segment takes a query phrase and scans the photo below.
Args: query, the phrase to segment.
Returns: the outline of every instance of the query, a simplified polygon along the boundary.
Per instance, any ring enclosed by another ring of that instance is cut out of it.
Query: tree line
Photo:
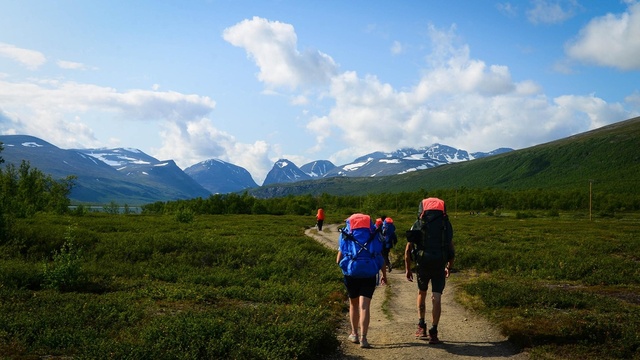
[[[380,210],[415,211],[420,200],[426,197],[435,196],[445,200],[449,211],[482,212],[494,212],[501,209],[521,211],[538,210],[571,211],[593,211],[603,214],[612,214],[616,212],[640,210],[640,196],[632,192],[628,194],[607,193],[605,189],[596,189],[592,193],[587,183],[584,190],[563,190],[538,188],[525,190],[509,190],[494,188],[456,188],[432,190],[421,189],[416,191],[393,193],[376,193],[365,195],[303,195],[264,199],[256,198],[247,192],[211,195],[207,198],[200,198],[151,203],[141,206],[143,214],[174,214],[187,210],[193,214],[239,214],[312,215],[321,207],[332,211],[376,213]],[[55,213],[60,214],[69,212],[70,201],[69,196],[74,185],[75,175],[57,180],[35,168],[23,160],[19,167],[9,163],[0,170],[0,235],[4,235],[10,226],[12,219],[29,217],[39,212]],[[118,204],[111,202],[106,208],[119,208]],[[72,214],[83,214],[85,211],[73,211]],[[0,152],[4,149],[0,142]],[[0,164],[5,161],[0,156]],[[115,215],[121,212],[113,211]]]
[[[29,162],[23,160],[19,167],[8,163],[4,168],[0,168],[0,238],[4,238],[8,232],[14,219],[30,217],[39,212],[54,213],[67,213],[70,203],[69,195],[73,186],[74,175],[61,180],[57,180],[37,169],[30,166]],[[4,163],[4,159],[0,156],[0,164]],[[0,142],[0,152],[4,148]]]
[[[259,199],[251,196],[248,192],[212,195],[206,199],[202,198],[153,203],[142,206],[142,213],[153,214],[174,213],[187,209],[196,214],[260,214],[289,215],[313,215],[319,207],[335,210],[342,209],[346,212],[361,212],[375,213],[381,210],[416,211],[420,199],[432,196],[444,199],[450,211],[492,212],[502,209],[521,211],[536,210],[577,211],[593,211],[610,214],[622,211],[640,210],[640,197],[602,192],[594,192],[590,194],[588,186],[584,191],[571,190],[532,189],[515,191],[491,188],[479,189],[464,188],[429,191],[423,189],[411,192],[370,194],[362,196],[336,196],[328,194],[291,196],[266,199]]]

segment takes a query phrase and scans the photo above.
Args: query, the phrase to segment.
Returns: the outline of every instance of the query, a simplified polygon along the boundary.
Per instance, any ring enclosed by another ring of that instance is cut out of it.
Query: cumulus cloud
[[[0,80],[0,108],[8,112],[12,111],[21,116],[14,116],[14,122],[10,128],[4,123],[1,131],[15,131],[45,138],[63,147],[87,147],[96,144],[95,136],[90,128],[82,122],[82,116],[90,112],[100,112],[129,120],[185,121],[203,116],[211,112],[215,106],[215,102],[208,97],[170,92],[161,92],[138,90],[120,92],[112,88],[72,82],[46,81],[37,81],[17,83]]]
[[[629,104],[635,108],[639,110],[640,110],[640,93],[637,91],[632,94],[625,97],[625,102]]]
[[[509,17],[513,17],[517,16],[517,7],[509,2],[504,2],[506,3],[498,3],[495,5],[497,10],[503,14]]]
[[[566,45],[566,53],[570,58],[590,64],[613,67],[623,70],[640,70],[640,3],[631,3],[627,12],[618,15],[610,14],[591,20],[580,32],[577,38]]]
[[[91,68],[82,63],[69,61],[62,60],[58,60],[56,63],[58,67],[62,69],[77,70],[87,70],[91,69]]]
[[[162,144],[159,148],[152,150],[152,155],[162,160],[173,159],[183,169],[206,159],[217,158],[246,168],[258,183],[262,182],[274,161],[268,155],[274,151],[273,147],[260,140],[248,144],[239,142],[235,137],[216,128],[212,120],[207,117],[217,105],[210,97],[167,91],[132,90],[122,92],[113,88],[72,82],[42,81],[17,83],[0,81],[0,132],[4,134],[27,134],[40,137],[62,148],[105,147],[98,139],[92,128],[83,117],[103,117],[105,122],[112,121],[114,117],[127,121],[154,121],[160,125]],[[110,138],[110,144],[120,144],[120,139]]]
[[[457,38],[452,33],[454,28],[444,31],[431,28],[431,37],[435,51],[428,59],[419,82],[411,89],[399,90],[371,75],[359,75],[351,70],[333,77],[329,96],[335,99],[335,104],[326,116],[314,116],[306,127],[314,134],[320,129],[337,134],[347,146],[329,159],[339,164],[351,161],[356,157],[377,150],[390,151],[405,147],[418,147],[441,143],[473,151],[488,151],[503,146],[522,148],[596,128],[631,116],[620,104],[609,104],[593,95],[569,95],[550,99],[544,94],[541,86],[530,80],[514,81],[507,66],[487,64],[480,60],[471,58],[467,44],[456,45]],[[327,139],[317,134],[317,147]]]
[[[253,17],[224,30],[223,38],[235,46],[242,47],[259,68],[258,78],[270,93],[284,88],[291,91],[291,104],[317,110],[328,104],[328,110],[305,114],[307,131],[316,139],[307,150],[313,153],[322,151],[331,143],[340,143],[343,147],[328,158],[336,164],[343,164],[371,151],[390,151],[405,147],[418,147],[441,143],[472,151],[486,151],[505,146],[520,148],[567,136],[631,117],[631,113],[620,104],[610,104],[592,94],[547,97],[542,86],[531,80],[514,80],[509,67],[472,58],[469,46],[460,42],[454,26],[444,30],[429,26],[428,31],[433,51],[426,58],[414,86],[399,89],[371,74],[359,74],[355,71],[340,71],[331,57],[318,51],[298,51],[297,36],[292,25]],[[90,84],[47,79],[12,82],[0,76],[0,133],[26,133],[43,138],[63,148],[101,146],[89,124],[88,116],[94,121],[148,121],[160,125],[162,144],[150,154],[160,159],[173,159],[182,169],[207,159],[216,158],[247,168],[259,185],[277,158],[286,156],[301,166],[303,159],[298,155],[284,155],[278,145],[259,140],[244,144],[231,134],[219,130],[210,116],[217,103],[207,96],[169,91],[135,89],[126,91]],[[603,24],[627,24],[630,30],[638,9],[632,5],[624,23],[624,16],[595,20],[585,28],[599,34],[606,29]],[[627,104],[639,104],[638,94],[627,97]],[[618,40],[634,45],[631,37],[618,36]],[[22,56],[22,64],[42,64]],[[585,29],[581,39],[590,39]],[[74,68],[76,63],[58,64]]]
[[[274,162],[268,157],[273,148],[264,141],[257,141],[251,144],[241,143],[234,136],[219,130],[214,126],[213,121],[207,118],[201,118],[187,121],[182,123],[168,121],[163,124],[164,129],[161,133],[163,147],[154,150],[154,156],[160,159],[174,159],[179,167],[183,169],[206,159],[216,158],[245,168],[250,172],[256,183],[261,184]]]
[[[224,30],[223,38],[230,43],[235,46],[244,48],[248,55],[260,69],[258,76],[259,80],[265,83],[267,87],[275,88],[280,87],[285,87],[293,90],[302,87],[322,85],[328,84],[329,80],[336,72],[337,66],[331,57],[318,51],[309,50],[301,52],[297,49],[297,36],[292,25],[276,21],[270,21],[257,17],[253,17]]]
[[[391,53],[395,55],[396,55],[400,54],[404,52],[404,46],[398,41],[394,41],[391,47]]]
[[[527,11],[527,17],[530,22],[534,24],[544,23],[551,24],[561,23],[569,19],[575,15],[575,13],[579,6],[576,0],[533,0],[533,7]]]
[[[46,57],[41,53],[37,51],[21,48],[19,48],[13,45],[4,43],[0,43],[0,56],[8,58],[18,62],[29,69],[34,70],[38,68],[46,62]]]

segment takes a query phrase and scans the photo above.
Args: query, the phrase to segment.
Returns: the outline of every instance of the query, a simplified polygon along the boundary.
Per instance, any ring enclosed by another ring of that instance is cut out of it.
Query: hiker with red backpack
[[[453,242],[453,229],[447,215],[444,201],[438,198],[431,197],[422,200],[419,205],[418,218],[411,229],[407,231],[407,245],[405,249],[405,269],[407,281],[413,281],[413,274],[411,268],[411,261],[416,263],[415,271],[416,271],[418,290],[417,302],[419,317],[418,327],[415,338],[428,339],[430,344],[437,344],[441,343],[438,337],[438,328],[441,312],[441,298],[445,285],[446,278],[448,278],[455,258],[455,250]],[[431,283],[432,298],[432,325],[427,334],[425,318],[427,293],[429,282]]]
[[[339,247],[336,261],[339,265],[344,275],[344,282],[349,298],[349,316],[351,327],[351,332],[348,338],[351,342],[358,344],[363,348],[370,348],[367,338],[367,334],[370,321],[370,302],[378,282],[382,285],[386,284],[386,271],[382,254],[382,238],[381,229],[377,228],[369,215],[355,213],[345,220],[346,226],[340,229]],[[378,276],[382,270],[382,277]]]

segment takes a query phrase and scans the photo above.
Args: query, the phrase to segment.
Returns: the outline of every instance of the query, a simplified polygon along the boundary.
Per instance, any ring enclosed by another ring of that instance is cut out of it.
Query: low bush
[[[467,217],[453,223],[456,234],[457,257],[456,266],[483,275],[462,280],[463,289],[473,298],[481,301],[468,304],[493,318],[509,338],[522,346],[531,347],[533,355],[547,359],[561,353],[563,358],[588,359],[595,358],[602,359],[637,358],[640,347],[640,301],[640,273],[637,263],[640,250],[640,228],[636,217],[632,215],[626,218],[589,221],[587,217],[575,220],[570,217],[536,218],[515,218]]]
[[[90,213],[74,218],[72,228],[67,217],[41,214],[31,219],[20,219],[14,230],[15,239],[26,239],[18,244],[14,241],[0,245],[6,251],[0,261],[0,354],[11,357],[33,357],[42,354],[80,358],[136,358],[251,358],[272,359],[295,358],[319,359],[337,351],[338,342],[335,332],[346,300],[339,269],[335,265],[335,254],[304,235],[306,218],[290,216],[220,216],[202,215],[187,225],[172,220],[172,215],[124,216],[113,214]],[[341,298],[342,308],[335,305],[336,293]],[[36,241],[28,235],[38,233]]]

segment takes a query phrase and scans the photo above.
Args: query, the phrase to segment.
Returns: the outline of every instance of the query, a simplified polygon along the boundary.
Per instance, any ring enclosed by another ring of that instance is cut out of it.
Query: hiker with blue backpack
[[[339,265],[344,275],[344,282],[349,298],[349,316],[351,327],[351,332],[348,338],[351,342],[358,344],[363,348],[370,348],[367,338],[367,334],[370,321],[370,303],[377,284],[385,285],[387,281],[385,263],[382,254],[382,234],[381,229],[377,228],[369,215],[356,213],[345,220],[346,226],[340,229],[339,247],[336,261]],[[378,276],[382,270],[382,276]]]
[[[395,245],[397,241],[396,229],[392,218],[383,215],[381,218],[382,222],[383,248],[382,253],[385,260],[385,265],[387,266],[388,272],[392,272],[392,265],[389,257],[391,250]]]
[[[419,205],[418,218],[410,229],[406,232],[407,244],[404,257],[406,277],[408,281],[413,281],[413,274],[411,268],[411,261],[416,263],[415,269],[417,277],[418,292],[417,301],[419,318],[416,338],[428,340],[430,344],[440,344],[441,342],[438,337],[438,328],[441,312],[441,298],[445,285],[445,280],[449,277],[455,256],[455,250],[453,242],[453,229],[447,215],[444,201],[438,198],[431,197],[422,200]],[[427,293],[429,282],[431,283],[432,298],[432,325],[427,334],[425,318]]]

